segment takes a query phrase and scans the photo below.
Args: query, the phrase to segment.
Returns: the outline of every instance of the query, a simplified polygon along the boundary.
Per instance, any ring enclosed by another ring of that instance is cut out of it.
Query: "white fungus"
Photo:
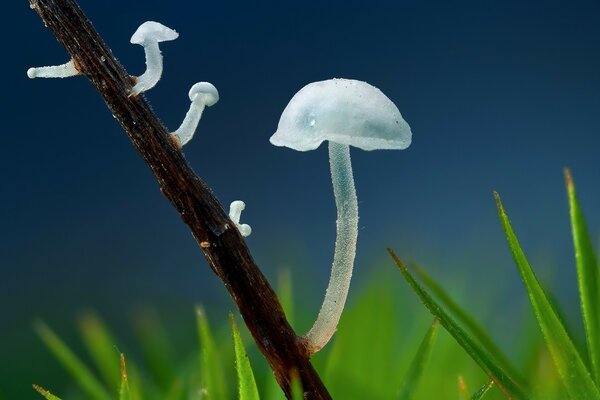
[[[351,279],[358,234],[358,206],[351,165],[349,145],[365,150],[388,149],[405,149],[410,145],[412,136],[410,128],[393,102],[378,89],[362,81],[343,79],[332,79],[308,84],[295,95],[282,113],[277,130],[270,140],[275,146],[285,146],[298,151],[314,150],[325,140],[329,141],[329,160],[337,212],[335,253],[329,282],[324,300],[314,325],[304,337],[305,343],[310,354],[314,354],[327,344],[335,332],[346,300]]]
[[[245,208],[245,203],[240,200],[235,200],[230,205],[229,217],[235,224],[240,233],[244,238],[250,235],[252,231],[251,227],[247,224],[240,224],[241,213]]]
[[[154,87],[161,78],[163,66],[162,57],[159,46],[160,42],[175,40],[179,36],[177,32],[157,22],[151,21],[147,21],[140,25],[129,41],[133,44],[138,44],[144,47],[147,69],[143,74],[137,77],[136,83],[132,89],[130,96],[135,96]]]
[[[54,66],[32,67],[27,70],[27,75],[30,79],[39,78],[63,78],[81,75],[81,73],[75,66],[73,60],[72,60],[60,65]]]
[[[180,147],[191,141],[206,106],[210,107],[219,101],[219,94],[215,86],[208,82],[198,82],[191,87],[188,95],[191,102],[190,107],[180,127],[175,131],[171,133]]]

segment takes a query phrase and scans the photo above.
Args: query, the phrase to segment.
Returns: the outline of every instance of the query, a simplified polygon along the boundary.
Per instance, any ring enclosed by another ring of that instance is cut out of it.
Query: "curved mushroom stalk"
[[[154,21],[146,21],[138,27],[130,39],[130,43],[143,46],[145,54],[146,70],[142,75],[138,76],[129,96],[133,97],[152,88],[157,84],[161,77],[163,68],[163,61],[161,52],[159,47],[159,43],[174,40],[178,38],[178,33],[162,24]]]
[[[334,259],[327,291],[316,321],[310,331],[302,338],[309,354],[319,351],[330,339],[336,330],[348,293],[355,255],[358,232],[358,207],[350,160],[349,145],[365,150],[392,149],[405,149],[410,145],[412,136],[410,128],[393,102],[378,89],[365,82],[347,79],[332,79],[308,84],[293,96],[281,115],[277,130],[270,138],[271,143],[277,146],[283,146],[299,151],[309,151],[318,148],[323,141],[329,141],[329,154],[332,179],[337,208],[337,234]]]
[[[250,225],[246,224],[240,224],[240,219],[242,211],[245,209],[245,203],[240,200],[236,200],[231,203],[230,206],[229,216],[232,221],[243,237],[249,236],[252,232]]]
[[[27,75],[30,79],[39,78],[63,78],[81,75],[81,71],[78,70],[73,60],[71,60],[63,64],[54,66],[32,67],[27,70]]]
[[[329,141],[329,160],[335,199],[337,208],[336,235],[335,251],[329,283],[326,291],[325,298],[313,327],[304,337],[306,346],[310,354],[314,354],[327,344],[335,332],[345,304],[350,284],[355,256],[358,233],[358,207],[351,163],[349,146]]]
[[[188,143],[192,138],[198,125],[201,118],[206,105],[201,99],[197,99],[191,103],[190,107],[186,114],[182,123],[178,129],[172,133],[180,147],[181,147]]]
[[[149,42],[144,45],[146,71],[141,75],[136,78],[136,82],[131,91],[130,96],[135,96],[152,88],[157,84],[161,77],[163,68],[163,59],[158,42]]]
[[[191,87],[188,95],[191,102],[189,109],[182,123],[178,129],[171,133],[175,141],[180,148],[191,140],[193,136],[204,111],[205,107],[214,105],[219,99],[219,94],[215,86],[208,82],[198,82]]]

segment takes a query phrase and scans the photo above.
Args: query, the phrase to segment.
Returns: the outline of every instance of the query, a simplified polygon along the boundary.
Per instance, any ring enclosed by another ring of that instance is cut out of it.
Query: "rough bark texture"
[[[37,11],[46,26],[65,47],[79,69],[91,82],[100,94],[155,176],[163,193],[180,214],[183,221],[188,225],[213,271],[223,282],[236,304],[259,348],[266,358],[286,396],[290,397],[290,386],[292,378],[296,376],[300,378],[306,399],[327,399],[331,398],[309,360],[305,346],[290,326],[274,291],[253,260],[243,239],[210,189],[194,172],[171,140],[168,132],[152,111],[142,96],[128,98],[133,80],[113,55],[111,51],[73,0],[30,0],[30,6]]]

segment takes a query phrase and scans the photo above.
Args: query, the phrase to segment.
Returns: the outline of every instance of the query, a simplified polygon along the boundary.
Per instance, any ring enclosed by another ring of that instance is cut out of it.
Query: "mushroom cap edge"
[[[323,141],[327,140],[360,148],[367,151],[382,149],[405,149],[411,144],[412,136],[410,126],[403,118],[394,103],[377,88],[363,81],[347,79],[331,79],[308,84],[294,95],[282,113],[277,130],[270,138],[272,145],[288,147],[298,151],[309,151],[318,148]]]
[[[179,34],[174,30],[158,22],[152,21],[146,21],[139,26],[130,39],[130,43],[142,45],[150,40],[158,42],[170,41],[178,38]]]

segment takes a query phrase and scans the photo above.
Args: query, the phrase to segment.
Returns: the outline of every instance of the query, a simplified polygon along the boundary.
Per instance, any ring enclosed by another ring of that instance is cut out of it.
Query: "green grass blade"
[[[493,386],[494,385],[494,381],[490,379],[486,384],[485,384],[476,392],[471,396],[471,400],[479,400],[483,398]]]
[[[571,224],[576,260],[577,272],[581,305],[586,336],[588,354],[596,384],[600,384],[600,296],[598,292],[599,275],[597,262],[594,254],[593,245],[587,230],[583,214],[576,195],[575,186],[569,170],[565,168],[565,177],[569,203]]]
[[[135,364],[130,361],[127,366],[128,368],[128,383],[130,394],[131,399],[141,400],[147,397],[144,394],[146,388],[142,382],[143,382],[142,374],[141,373]]]
[[[458,388],[459,400],[468,400],[469,398],[469,394],[468,396],[469,391],[465,380],[463,376],[459,375],[457,380],[458,386]]]
[[[524,389],[519,385],[517,381],[501,368],[500,364],[454,321],[449,315],[414,278],[391,248],[387,248],[389,253],[400,270],[405,279],[431,313],[439,320],[441,324],[467,353],[480,367],[498,386],[507,396],[511,396],[518,399],[526,399],[528,397]]]
[[[110,400],[111,397],[102,385],[91,372],[50,328],[42,322],[35,323],[35,329],[37,333],[48,348],[61,363],[91,400]]]
[[[520,273],[533,307],[536,318],[556,366],[567,391],[572,399],[582,400],[587,399],[600,399],[600,393],[594,383],[590,374],[575,347],[566,330],[545,294],[528,262],[509,221],[498,194],[494,193],[497,205],[499,217],[507,238],[514,260]]]
[[[115,341],[102,321],[98,316],[92,313],[86,313],[79,319],[79,325],[84,343],[94,362],[106,384],[110,387],[116,387],[121,377],[119,369],[119,354],[115,347]]]
[[[184,398],[184,385],[182,381],[182,379],[178,378],[173,382],[172,386],[162,400],[179,400],[183,398]],[[200,394],[199,398],[203,398]],[[197,397],[193,397],[194,400]]]
[[[291,400],[304,400],[304,395],[302,385],[297,370],[293,370],[291,374]]]
[[[119,400],[130,400],[132,399],[129,387],[127,371],[126,366],[126,362],[124,354],[120,354],[120,362],[121,382],[119,390]]]
[[[501,365],[502,369],[506,371],[513,377],[523,386],[525,386],[524,381],[520,374],[496,344],[483,327],[442,288],[424,269],[417,266],[412,269],[417,276],[429,290],[440,301],[442,306],[457,318],[457,319],[481,344]]]
[[[260,399],[252,368],[248,356],[233,315],[231,312],[229,316],[233,337],[236,363],[236,369],[238,378],[239,398],[241,400],[258,400]]]
[[[34,384],[33,387],[36,391],[42,395],[45,399],[50,400],[61,400],[60,398],[52,394],[52,393],[45,389],[40,386]]]
[[[202,385],[207,394],[205,398],[212,399],[224,399],[229,398],[225,382],[225,375],[215,340],[213,336],[205,313],[203,309],[199,307],[196,309],[197,319],[197,325],[200,345],[201,357],[201,379]]]
[[[278,278],[278,296],[281,304],[283,308],[287,319],[289,323],[293,326],[294,322],[293,297],[293,287],[292,282],[291,273],[289,269],[284,269],[279,273]]]
[[[425,367],[428,361],[434,345],[436,341],[439,328],[439,321],[435,318],[422,341],[412,361],[400,392],[399,399],[404,400],[411,399],[415,389],[416,389],[421,378]]]
[[[175,371],[172,353],[171,344],[163,325],[155,311],[150,309],[141,309],[136,313],[134,322],[138,339],[142,349],[142,353],[151,374],[154,380],[163,392],[169,389],[174,379]]]

